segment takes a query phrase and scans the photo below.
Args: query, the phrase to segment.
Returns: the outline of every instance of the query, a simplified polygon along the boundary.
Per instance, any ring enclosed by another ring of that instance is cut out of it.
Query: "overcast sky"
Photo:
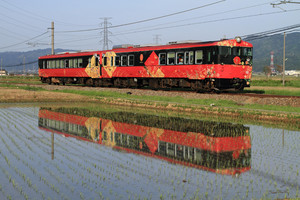
[[[135,0],[85,0],[53,0],[49,1],[39,0],[0,0],[0,52],[9,51],[28,51],[36,49],[51,48],[51,22],[54,21],[55,33],[55,48],[61,48],[79,50],[101,50],[103,46],[103,37],[101,33],[103,26],[103,18],[108,18],[110,32],[108,38],[111,42],[109,46],[120,44],[148,44],[157,42],[164,44],[171,41],[190,40],[218,40],[225,37],[230,38],[271,30],[292,25],[299,24],[300,14],[300,4],[283,4],[273,7],[270,3],[277,3],[281,1],[253,0],[180,0],[153,0],[149,1]],[[292,2],[300,2],[300,0],[296,0]]]

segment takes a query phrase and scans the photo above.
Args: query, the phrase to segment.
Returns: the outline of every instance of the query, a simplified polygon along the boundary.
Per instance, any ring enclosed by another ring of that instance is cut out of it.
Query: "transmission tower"
[[[159,41],[161,41],[160,36],[161,35],[157,34],[153,36],[155,37],[153,39],[155,44],[159,44]]]
[[[103,39],[100,41],[103,45],[103,50],[107,50],[109,49],[108,44],[108,43],[112,43],[108,38],[108,37],[111,33],[112,32],[108,31],[108,25],[113,25],[109,22],[107,21],[112,18],[108,18],[104,17],[106,18],[100,18],[104,20],[103,21],[101,24],[102,28],[103,26],[103,31],[101,31],[101,36],[103,36]]]

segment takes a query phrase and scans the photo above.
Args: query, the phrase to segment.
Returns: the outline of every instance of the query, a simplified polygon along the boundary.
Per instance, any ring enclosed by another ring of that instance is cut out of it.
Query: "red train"
[[[190,41],[170,43],[166,45],[154,46],[145,46],[123,45],[115,46],[112,50],[70,53],[43,56],[39,58],[39,74],[40,78],[43,83],[54,84],[84,84],[92,86],[138,87],[163,88],[190,88],[197,91],[204,90],[215,90],[234,89],[241,90],[245,87],[250,87],[250,82],[252,71],[252,44],[241,40],[242,39],[238,37],[234,39],[208,42],[196,42]]]
[[[161,117],[152,115],[138,114],[122,112],[111,112],[113,113],[91,111],[86,109],[58,108],[54,109],[50,108],[42,108],[39,112],[39,127],[44,130],[64,135],[66,137],[74,137],[78,139],[106,145],[119,150],[165,160],[169,162],[193,167],[218,173],[231,175],[248,171],[251,167],[251,139],[249,133],[249,128],[242,125],[235,124],[204,121],[172,117]]]

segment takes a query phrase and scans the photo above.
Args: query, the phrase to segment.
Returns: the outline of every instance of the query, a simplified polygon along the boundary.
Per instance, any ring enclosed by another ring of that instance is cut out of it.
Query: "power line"
[[[106,27],[109,28],[114,28],[126,26],[135,24],[142,23],[155,20],[164,18],[180,14],[187,12],[188,12],[202,8],[210,6],[226,1],[227,0],[219,0],[219,1],[204,5],[181,11],[169,14],[157,17],[141,20],[133,22],[123,24],[112,26]],[[103,29],[105,28],[94,28],[90,29],[75,30],[65,31],[60,31],[56,33],[64,33],[75,32],[79,32],[94,31]]]
[[[34,61],[33,61],[25,63],[23,61],[23,63],[11,65],[3,66],[3,68],[7,68],[14,67],[22,66],[32,64],[39,62],[36,60]]]
[[[271,36],[271,35],[284,32],[288,31],[290,32],[295,29],[300,28],[300,24],[297,24],[289,26],[279,28],[266,31],[253,34],[246,35],[242,36],[244,38],[249,41],[256,40],[256,39],[260,39]]]
[[[128,34],[144,32],[158,30],[164,29],[175,28],[181,27],[190,26],[198,24],[202,24],[209,23],[217,22],[231,20],[236,20],[244,18],[256,17],[261,16],[277,14],[282,13],[297,11],[299,11],[300,9],[296,9],[292,10],[282,11],[277,11],[266,13],[256,14],[240,16],[236,16],[232,17],[219,19],[196,22],[184,24],[171,26],[160,27],[151,29],[147,29],[136,31],[128,32],[117,34],[114,35],[119,35]]]
[[[26,42],[30,42],[29,41],[44,35],[48,33],[48,31],[45,32],[39,35],[29,39],[22,42],[17,43],[12,45],[1,47],[0,48],[1,49],[3,49],[15,46],[26,43]]]

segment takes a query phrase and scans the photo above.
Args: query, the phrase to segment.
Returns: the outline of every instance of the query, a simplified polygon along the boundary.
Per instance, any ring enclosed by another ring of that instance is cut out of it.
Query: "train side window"
[[[88,66],[86,66],[90,68],[91,66],[91,58],[92,57],[88,58]]]
[[[56,62],[56,68],[60,68],[60,64],[59,60],[54,61]]]
[[[180,65],[183,64],[184,64],[184,53],[182,52],[177,52],[176,55],[176,64]]]
[[[184,64],[189,64],[189,53],[191,52],[186,51],[184,55]]]
[[[74,68],[78,68],[78,60],[76,59],[74,59]]]
[[[69,68],[69,60],[66,59],[65,62],[65,68]]]
[[[47,69],[47,61],[45,59],[43,62],[43,69]]]
[[[78,68],[83,68],[83,62],[82,58],[79,58],[78,61]]]
[[[203,50],[200,50],[196,51],[195,56],[196,54],[196,64],[202,64],[203,62]]]
[[[122,55],[121,58],[121,66],[126,66],[127,64],[127,55]]]
[[[133,66],[134,64],[134,55],[129,55],[128,58],[128,66]]]
[[[74,68],[73,59],[71,59],[70,58],[69,63],[70,68]]]
[[[160,53],[159,56],[159,65],[166,65],[166,53]]]
[[[110,58],[111,62],[111,65],[109,66],[114,66],[114,57],[111,56]]]
[[[191,51],[189,53],[189,64],[194,64],[194,53],[195,52]]]
[[[115,66],[120,66],[120,56],[115,56]]]
[[[107,57],[103,57],[103,65],[106,66],[107,66]]]
[[[51,69],[54,69],[55,67],[55,61],[53,60],[51,60]]]
[[[64,60],[60,60],[59,62],[60,62],[59,66],[60,64],[60,68],[64,68]]]
[[[167,64],[170,65],[174,65],[175,63],[175,52],[168,52],[167,57]]]

